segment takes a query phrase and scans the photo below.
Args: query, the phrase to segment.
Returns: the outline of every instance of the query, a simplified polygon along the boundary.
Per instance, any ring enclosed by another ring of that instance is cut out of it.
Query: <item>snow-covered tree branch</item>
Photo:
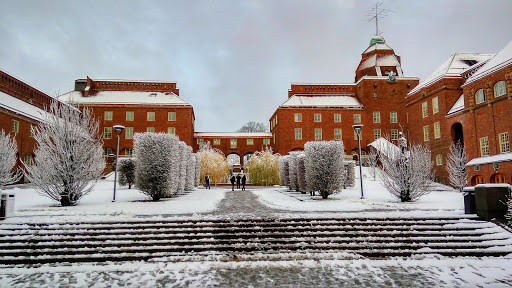
[[[9,134],[5,134],[3,128],[0,133],[0,187],[17,182],[23,174],[18,171],[13,171],[16,164],[16,160],[17,146],[15,138],[10,138]]]
[[[459,140],[457,143],[452,143],[448,154],[447,159],[446,169],[449,175],[450,184],[454,187],[460,191],[462,191],[463,187],[467,185],[468,174],[465,166],[468,160],[465,148]]]
[[[37,188],[39,193],[60,202],[64,206],[75,205],[85,195],[89,193],[100,176],[105,166],[105,162],[102,153],[103,142],[101,136],[98,132],[98,122],[93,118],[89,109],[83,109],[81,113],[78,108],[71,105],[67,105],[57,102],[53,102],[45,120],[40,123],[35,130],[35,138],[37,146],[34,152],[36,157],[32,166],[24,163],[26,170],[25,175]]]

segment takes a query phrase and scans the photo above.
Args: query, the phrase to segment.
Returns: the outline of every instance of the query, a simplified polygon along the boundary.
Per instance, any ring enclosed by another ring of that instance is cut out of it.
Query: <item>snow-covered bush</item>
[[[297,178],[299,189],[299,191],[304,193],[308,192],[307,187],[306,177],[306,173],[305,162],[306,156],[304,152],[301,152],[297,154]]]
[[[189,146],[187,146],[187,158],[186,165],[187,163],[186,171],[186,175],[185,190],[187,191],[192,191],[195,185],[195,157],[192,152],[192,148]]]
[[[399,140],[400,148],[396,149],[397,147],[387,149],[387,151],[380,151],[379,158],[382,164],[382,169],[379,169],[379,173],[382,184],[391,194],[399,199],[403,202],[415,201],[420,197],[430,192],[432,188],[433,173],[432,171],[433,163],[431,159],[431,151],[427,148],[421,145],[416,144],[408,148],[406,139],[402,136]]]
[[[300,191],[299,190],[298,180],[297,173],[298,168],[297,161],[298,153],[301,153],[299,152],[294,151],[289,153],[289,159],[288,157],[289,163],[288,167],[289,173],[288,175],[289,179],[289,186],[290,190]]]
[[[198,153],[193,153],[195,161],[195,176],[194,174],[195,179],[194,186],[197,187],[200,185],[200,180],[201,180],[200,176],[201,168],[201,155]]]
[[[208,141],[201,144],[199,149],[198,154],[200,154],[201,165],[200,178],[200,183],[203,184],[205,183],[205,176],[209,174],[210,178],[211,184],[222,183],[226,182],[229,175],[229,166],[226,158],[224,154],[218,149],[212,147]]]
[[[176,151],[179,151],[179,146],[177,136],[165,133],[137,133],[134,137],[134,151],[137,158],[136,167],[136,186],[145,194],[149,196],[155,201],[163,197],[169,197],[176,193],[178,186],[176,183],[180,181],[174,177],[179,177],[179,170],[176,174],[176,160],[180,160],[181,153],[177,154]]]
[[[267,148],[264,150],[255,152],[250,159],[248,172],[250,173],[250,179],[253,184],[262,185],[266,186],[279,184],[279,154],[274,154],[271,148]]]
[[[283,186],[288,186],[289,184],[289,155],[284,155],[286,156],[281,156],[279,159],[279,167],[280,185]]]
[[[344,167],[344,171],[343,186],[344,188],[349,187],[354,187],[355,183],[355,174],[354,169],[356,165],[354,160],[349,160],[351,161],[346,161],[343,163]]]
[[[179,180],[178,193],[182,193],[185,191],[185,187],[187,174],[187,163],[188,157],[187,152],[187,146],[185,142],[181,141],[179,143],[180,158],[179,169]]]
[[[94,185],[100,177],[105,166],[105,162],[102,153],[102,138],[98,131],[98,123],[92,116],[90,110],[84,108],[81,113],[76,107],[53,101],[45,119],[38,124],[34,137],[37,143],[34,162],[31,166],[24,163],[26,170],[25,175],[37,189],[38,193],[61,203],[64,206],[76,205],[80,199],[91,191]]]
[[[16,164],[16,160],[17,146],[15,138],[10,138],[9,134],[5,134],[3,128],[0,133],[0,187],[17,182],[21,178],[22,174],[17,171],[13,171]]]
[[[124,186],[128,185],[129,189],[131,189],[131,187],[135,182],[135,168],[136,162],[134,158],[120,158],[119,160],[118,173],[118,181],[120,185],[124,185]]]
[[[466,164],[468,160],[465,148],[459,140],[457,143],[452,143],[448,154],[447,159],[446,169],[449,174],[449,179],[452,186],[462,192],[463,187],[467,185],[467,181],[468,175],[466,168]]]
[[[308,185],[308,189],[313,192],[318,191],[324,200],[328,197],[328,196],[336,191],[340,191],[342,187],[344,172],[343,162],[344,154],[344,149],[342,141],[312,141],[306,143],[304,146],[306,158],[305,164],[306,170],[306,180]]]

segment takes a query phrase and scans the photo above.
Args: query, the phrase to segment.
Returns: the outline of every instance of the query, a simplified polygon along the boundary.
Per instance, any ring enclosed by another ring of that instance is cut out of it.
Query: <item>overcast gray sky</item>
[[[196,132],[233,132],[248,121],[268,122],[275,109],[287,99],[287,92],[291,82],[322,82],[353,83],[357,66],[375,31],[375,24],[363,21],[375,1],[339,0],[278,0],[242,1],[229,0],[165,1],[90,1],[0,0],[0,68],[53,96],[73,90],[74,79],[89,77],[96,79],[169,80],[177,81],[181,97],[193,105],[196,117]],[[496,53],[512,39],[512,0],[430,0],[426,1],[394,0],[381,0],[383,8],[395,11],[381,21],[382,36],[401,58],[405,75],[423,79],[454,52],[479,52]]]

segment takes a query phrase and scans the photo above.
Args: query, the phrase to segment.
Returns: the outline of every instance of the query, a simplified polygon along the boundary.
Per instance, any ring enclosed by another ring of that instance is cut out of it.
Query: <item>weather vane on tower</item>
[[[365,19],[370,22],[376,21],[375,22],[375,30],[376,28],[375,35],[379,36],[381,32],[380,33],[379,26],[379,19],[381,19],[389,15],[388,12],[394,12],[394,11],[387,9],[381,8],[382,2],[377,2],[370,10],[367,14],[366,16],[369,18]]]

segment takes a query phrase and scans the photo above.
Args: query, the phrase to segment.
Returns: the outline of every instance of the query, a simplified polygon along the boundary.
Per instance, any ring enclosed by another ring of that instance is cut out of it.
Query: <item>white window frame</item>
[[[373,114],[373,123],[380,123],[380,112],[378,111],[374,111]]]
[[[295,128],[294,132],[295,140],[302,140],[302,128]]]
[[[232,138],[231,140],[230,138],[230,148],[233,149],[237,149],[237,140],[236,138]]]
[[[134,127],[126,127],[125,130],[125,139],[133,139],[134,131]]]
[[[105,111],[104,114],[104,120],[109,121],[113,120],[113,111]]]
[[[294,113],[294,122],[302,122],[302,113]]]
[[[341,121],[341,114],[337,113],[338,114],[334,114],[334,122],[336,123],[340,123]]]
[[[507,132],[503,132],[505,133],[500,133],[498,134],[499,138],[500,149],[500,153],[508,153],[510,152],[510,148],[509,133]]]
[[[126,114],[126,121],[134,121],[134,111],[127,111]]]
[[[434,135],[435,139],[437,139],[441,138],[441,134],[440,123],[439,121],[434,123]]]
[[[168,127],[168,134],[176,135],[176,128],[174,127]]]
[[[104,137],[102,138],[107,139],[112,139],[112,127],[104,127],[104,131],[103,135]]]
[[[214,138],[213,141],[213,145],[220,145],[221,143],[221,139],[219,138]]]
[[[250,138],[246,139],[246,145],[254,145],[254,139]]]
[[[480,145],[480,149],[481,157],[490,155],[489,147],[489,143],[488,136],[484,136],[486,137],[481,137],[479,140]]]
[[[314,130],[314,134],[315,140],[322,140],[322,129],[320,128],[315,128]]]
[[[270,139],[268,138],[264,138],[263,141],[263,145],[270,145]]]
[[[322,114],[320,113],[314,113],[314,122],[322,122]]]
[[[437,96],[432,99],[432,110],[433,114],[435,114],[439,112],[439,101]]]
[[[361,123],[361,114],[353,114],[353,122],[356,123]]]
[[[429,126],[427,125],[422,127],[424,128],[423,129],[424,141],[425,142],[430,140],[429,130]]]
[[[147,121],[155,121],[155,112],[147,112]]]
[[[391,112],[390,113],[390,123],[398,123],[397,118],[397,112],[393,112],[395,111]]]
[[[335,128],[334,131],[334,140],[342,140],[342,128]]]
[[[391,129],[391,133],[390,134],[391,140],[398,140],[399,136],[398,138],[399,133],[398,129]]]
[[[176,112],[168,112],[168,121],[176,121]]]
[[[133,154],[133,148],[129,147],[128,147],[124,149],[125,151],[125,156],[132,156]]]
[[[493,91],[494,89],[494,97],[497,98],[503,96],[507,94],[506,83],[505,81],[498,81],[494,86]]]
[[[475,94],[475,100],[477,105],[483,103],[487,101],[485,91],[484,89],[479,89]]]
[[[376,140],[381,137],[381,129],[377,128],[378,129],[374,129],[374,140]]]
[[[423,118],[429,117],[428,116],[428,102],[426,101],[422,103],[422,114]]]
[[[436,165],[438,166],[442,166],[443,164],[443,159],[441,154],[437,154],[436,157]]]
[[[155,127],[146,127],[146,132],[153,133],[155,132]]]
[[[17,120],[12,120],[11,125],[11,132],[15,133],[19,133],[19,121]]]

